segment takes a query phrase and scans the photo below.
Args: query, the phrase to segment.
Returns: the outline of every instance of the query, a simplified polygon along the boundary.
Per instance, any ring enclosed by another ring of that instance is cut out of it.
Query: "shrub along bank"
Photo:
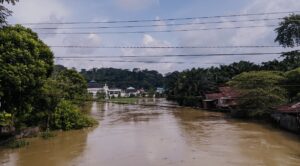
[[[20,135],[26,128],[37,126],[44,130],[59,129],[65,130],[78,129],[91,126],[97,123],[78,109],[78,106],[83,105],[86,100],[90,98],[87,89],[87,84],[84,78],[74,69],[68,69],[62,66],[54,66],[53,61],[53,54],[49,47],[38,38],[38,35],[29,29],[18,25],[14,26],[9,26],[0,28],[0,89],[0,135],[1,139],[9,136]]]

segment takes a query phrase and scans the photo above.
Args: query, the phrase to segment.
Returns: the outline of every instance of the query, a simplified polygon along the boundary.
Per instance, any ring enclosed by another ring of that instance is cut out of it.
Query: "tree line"
[[[88,82],[92,80],[94,80],[99,83],[105,84],[105,83],[111,87],[125,89],[129,87],[133,87],[137,89],[139,89],[143,88],[146,90],[152,90],[163,86],[163,75],[156,71],[152,70],[141,70],[137,68],[135,68],[131,71],[126,69],[104,68],[93,68],[95,69],[88,70],[82,69],[81,72],[80,72]]]
[[[299,50],[293,50],[295,51],[286,52],[281,55],[281,60],[277,60],[277,59],[260,64],[256,64],[246,61],[242,61],[230,64],[231,65],[222,65],[218,67],[202,68],[195,68],[179,72],[168,73],[165,77],[166,92],[168,99],[177,101],[180,105],[193,106],[201,106],[202,101],[207,93],[218,92],[218,86],[230,86],[240,91],[241,97],[238,101],[240,107],[238,108],[248,116],[264,115],[270,108],[282,104],[300,101],[300,54]],[[300,15],[296,15],[292,14],[284,19],[275,30],[277,34],[275,41],[284,47],[294,48],[300,45]]]

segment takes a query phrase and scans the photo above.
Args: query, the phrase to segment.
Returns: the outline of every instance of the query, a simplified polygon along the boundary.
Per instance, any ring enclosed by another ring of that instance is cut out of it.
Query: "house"
[[[206,109],[213,109],[217,108],[218,102],[218,101],[222,96],[223,98],[223,94],[221,93],[213,93],[209,94],[205,94],[205,99],[203,101],[203,108]]]
[[[108,94],[109,89],[107,85],[106,84],[102,87],[100,87],[100,83],[99,85],[96,81],[93,80],[89,82],[88,85],[88,93],[91,93],[93,96],[93,98],[96,98],[98,92],[99,93],[105,93],[107,99],[109,92]]]
[[[109,89],[107,92],[107,94],[109,98],[113,98],[122,97],[121,94],[122,94],[122,90],[120,89]]]
[[[90,92],[92,94],[95,99],[97,92],[102,91],[103,91],[103,88],[100,87],[100,83],[99,85],[95,80],[90,80],[92,81],[88,82],[88,89],[87,89],[89,94]]]
[[[296,103],[284,105],[279,106],[275,108],[277,112],[279,112],[289,114],[293,114],[300,113],[300,102],[299,102],[297,103]]]
[[[237,101],[235,100],[239,97],[239,93],[230,87],[226,87],[219,87],[219,91],[220,92],[216,93],[205,94],[205,98],[203,101],[203,108],[206,109],[217,109],[215,108],[222,109],[226,109],[234,107],[237,105]]]
[[[137,96],[138,95],[138,91],[133,87],[129,87],[125,90],[126,94],[126,97]]]
[[[161,95],[162,94],[165,92],[164,88],[158,87],[157,86],[156,93],[157,93]]]
[[[284,105],[283,105],[273,108],[274,110],[271,116],[275,123],[276,123],[281,127],[288,130],[293,132],[300,133],[300,102],[296,103]]]
[[[240,96],[238,92],[232,88],[228,86],[224,87],[219,87],[219,91],[221,92],[223,96],[219,99],[218,103],[218,107],[221,108],[228,108],[237,106],[237,98]]]

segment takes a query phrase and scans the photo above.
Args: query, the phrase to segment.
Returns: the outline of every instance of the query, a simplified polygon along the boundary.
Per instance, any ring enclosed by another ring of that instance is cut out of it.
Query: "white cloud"
[[[223,30],[195,31],[188,32],[182,33],[179,37],[180,45],[186,45],[191,46],[195,45],[204,46],[213,46],[236,45],[277,45],[273,42],[276,35],[274,31],[275,27],[263,27],[261,28],[249,28],[241,29]],[[241,13],[266,13],[280,11],[296,11],[300,9],[300,5],[299,0],[257,0],[249,2],[245,8],[241,9]],[[244,56],[210,57],[197,58],[197,60],[191,58],[190,60],[199,61],[199,63],[231,63],[236,61],[245,60],[254,62],[259,63],[265,61],[271,60],[278,57],[278,54],[273,56]],[[265,48],[261,49],[255,48],[241,49],[205,49],[183,50],[187,53],[226,53],[259,52],[279,52],[283,51],[283,48]],[[197,28],[225,27],[245,26],[268,25],[277,25],[279,21],[275,21],[269,22],[264,21],[262,22],[257,22],[227,23],[208,25],[197,26]],[[245,20],[249,19],[276,18],[285,16],[288,14],[283,14],[279,15],[273,15],[253,16],[238,18],[229,18],[223,19],[220,21],[224,21],[240,19]],[[182,28],[188,29],[194,26],[185,27],[184,25]]]
[[[63,43],[65,43],[65,45],[76,46],[86,46],[95,47],[100,46],[101,42],[101,39],[99,35],[95,34],[88,34],[90,35],[80,37],[76,36],[78,37],[67,36],[65,37]],[[82,55],[88,55],[93,53],[98,48],[69,48],[71,49],[67,49],[67,53]]]
[[[242,29],[226,30],[195,31],[175,33],[145,34],[141,37],[128,35],[114,35],[110,36],[102,35],[76,35],[72,36],[66,35],[46,35],[41,36],[44,41],[51,45],[86,45],[91,46],[108,45],[115,46],[130,45],[157,46],[171,46],[175,45],[184,46],[205,46],[240,45],[274,45],[275,32],[272,27],[261,28]],[[150,58],[146,55],[181,54],[229,53],[246,52],[280,52],[282,49],[219,49],[102,49],[64,49],[58,48],[53,51],[56,56],[66,56],[74,54],[78,54],[86,56],[111,55],[133,55],[144,56],[141,58],[135,58],[134,60],[176,61],[181,61],[192,62],[189,64],[154,64],[132,63],[115,63],[96,61],[61,61],[58,63],[71,67],[82,68],[103,67],[132,68],[136,67],[154,69],[164,73],[174,70],[181,70],[193,67],[207,67],[212,65],[207,63],[229,63],[242,60],[249,60],[255,62],[268,61],[278,56],[244,56],[210,57],[184,57]],[[74,9],[63,3],[66,1],[56,0],[25,0],[21,0],[16,6],[8,7],[14,11],[13,17],[9,18],[13,23],[34,22],[59,22],[69,20],[83,20],[87,17],[77,18],[72,18],[73,13],[80,11],[80,8]],[[258,13],[282,11],[294,11],[300,9],[300,5],[299,0],[252,0],[236,13]],[[229,23],[205,25],[179,26],[181,27],[173,26],[167,27],[165,21],[161,21],[158,15],[154,24],[159,26],[154,28],[155,30],[178,29],[206,28],[240,26],[257,25],[278,24],[273,22],[269,23],[265,22],[253,23]],[[124,11],[142,11],[160,5],[158,0],[114,0],[112,3]],[[84,21],[99,21],[108,20],[116,11],[108,11],[105,15],[98,16],[96,11],[90,11],[94,13],[93,17],[98,19]],[[265,18],[274,18],[284,16],[284,15],[260,16],[244,17],[240,19]],[[142,19],[149,16],[148,10],[147,13],[141,13],[140,18]],[[194,20],[194,23],[213,20]],[[173,13],[179,17],[185,17],[180,15],[180,11]],[[227,18],[222,20],[235,20],[238,18]],[[54,29],[53,32],[61,32],[66,31]]]
[[[171,53],[174,50],[170,49],[154,49],[150,48],[144,49],[131,49],[125,48],[127,49],[122,49],[123,55],[129,56],[130,55],[135,55],[147,57],[145,56],[149,55],[158,55]],[[156,39],[152,36],[148,34],[144,34],[143,38],[141,41],[141,45],[147,47],[166,47],[171,46],[171,43],[168,42],[163,40]]]
[[[150,55],[157,56],[162,55],[173,54],[175,50],[170,48],[171,49],[156,49],[149,48],[145,49],[122,49],[122,54],[125,56],[143,56],[141,57],[128,59],[128,60],[143,61],[167,62],[177,61],[177,58],[173,58],[159,57],[147,57]],[[141,46],[150,47],[169,47],[173,45],[169,42],[165,40],[160,40],[148,34],[144,34],[143,38],[141,39],[140,44]],[[137,67],[158,70],[162,72],[170,71],[174,64],[170,63],[148,63],[143,64],[139,63],[132,63],[131,66],[137,65],[141,65]],[[127,63],[126,66],[128,66]]]
[[[13,17],[15,21],[19,23],[30,22],[46,22],[52,19],[51,18],[51,17],[55,17],[60,20],[65,18],[70,15],[70,10],[65,6],[63,4],[60,0],[50,0],[52,1],[46,0],[22,0],[10,9],[14,10],[13,11]]]
[[[149,8],[150,7],[155,5],[159,5],[159,0],[114,0],[117,2],[115,2],[118,7],[124,10],[135,11],[137,11]]]

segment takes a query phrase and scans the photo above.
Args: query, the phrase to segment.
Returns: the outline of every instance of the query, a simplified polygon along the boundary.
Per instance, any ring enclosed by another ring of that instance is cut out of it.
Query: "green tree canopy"
[[[277,32],[277,36],[275,40],[275,42],[277,42],[284,47],[292,47],[299,46],[300,44],[300,15],[297,15],[293,14],[289,16],[284,18],[284,22],[283,20],[279,25],[279,27],[274,30]]]
[[[281,85],[285,79],[284,74],[280,72],[268,71],[254,71],[250,72],[245,72],[241,74],[234,77],[228,84],[233,87],[239,91],[241,95],[238,100],[239,105],[242,111],[247,111],[249,116],[259,116],[264,114],[271,107],[279,105],[286,102],[286,91]]]
[[[10,113],[14,116],[24,117],[32,110],[32,103],[39,95],[40,88],[43,86],[44,82],[51,74],[53,67],[53,55],[48,46],[43,43],[38,37],[38,35],[30,30],[19,25],[9,27],[5,27],[0,30],[0,92],[1,104],[0,111]]]
[[[299,101],[300,99],[300,68],[298,68],[293,70],[292,70],[285,73],[286,77],[285,86],[288,91],[289,97],[291,101]]]
[[[131,86],[138,89],[143,88],[147,90],[156,88],[157,87],[162,87],[163,85],[163,75],[153,70],[141,70],[136,68],[132,71],[131,71],[124,69],[104,68],[96,69],[97,68],[90,70],[81,70],[81,72],[80,72],[85,78],[88,81],[94,80],[103,85],[106,83],[107,85],[111,87],[115,87],[125,89]]]

